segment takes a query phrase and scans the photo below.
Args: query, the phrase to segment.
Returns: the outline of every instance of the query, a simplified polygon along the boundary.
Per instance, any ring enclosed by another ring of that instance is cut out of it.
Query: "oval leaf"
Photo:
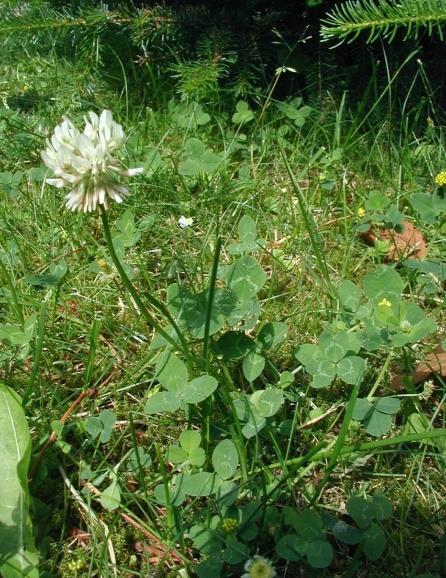
[[[220,442],[213,451],[212,458],[212,464],[216,472],[222,479],[226,480],[232,477],[236,472],[239,462],[238,452],[234,443],[230,439],[225,439]]]

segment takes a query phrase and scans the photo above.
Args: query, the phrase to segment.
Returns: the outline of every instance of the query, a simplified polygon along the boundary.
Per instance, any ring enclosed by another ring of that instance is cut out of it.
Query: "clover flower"
[[[119,182],[118,176],[133,176],[141,173],[144,169],[140,168],[121,170],[118,162],[111,154],[125,143],[125,136],[121,125],[113,121],[112,113],[105,109],[99,117],[95,112],[88,112],[89,118],[85,118],[85,127],[82,133],[78,130],[68,118],[64,118],[63,122],[55,128],[54,133],[47,142],[47,147],[41,154],[42,159],[48,168],[53,171],[55,178],[46,179],[47,183],[58,188],[73,187],[66,197],[66,205],[70,210],[87,212],[95,210],[101,204],[106,210],[110,199],[120,203],[129,193],[128,189]]]
[[[357,211],[357,216],[360,218],[364,217],[366,213],[366,211],[363,207],[359,207]]]
[[[248,560],[245,564],[244,568],[245,572],[241,578],[273,578],[277,575],[275,570],[273,566],[269,560],[256,554],[253,558]]]
[[[186,217],[182,215],[179,219],[178,222],[179,227],[182,228],[186,228],[192,226],[194,222],[194,219],[191,217]]]
[[[435,178],[435,182],[438,186],[442,186],[446,185],[446,171],[442,171],[436,175]]]

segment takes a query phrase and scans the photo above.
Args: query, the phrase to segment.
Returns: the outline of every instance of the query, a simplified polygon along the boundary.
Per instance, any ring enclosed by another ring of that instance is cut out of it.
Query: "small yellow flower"
[[[446,185],[446,171],[442,171],[436,175],[435,178],[435,182],[438,186],[442,186]]]
[[[391,307],[391,303],[388,299],[384,298],[378,303],[378,306],[385,307]]]
[[[365,209],[363,207],[359,207],[361,208],[358,208],[357,212],[357,216],[360,218],[364,217],[366,213]]]
[[[231,533],[232,532],[237,528],[239,524],[238,522],[239,521],[234,518],[227,518],[223,520],[222,520],[220,524],[220,528],[223,532],[227,533]]]

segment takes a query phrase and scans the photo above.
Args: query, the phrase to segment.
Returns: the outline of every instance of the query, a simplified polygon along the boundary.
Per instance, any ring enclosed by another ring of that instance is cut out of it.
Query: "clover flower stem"
[[[11,295],[11,299],[14,306],[15,312],[20,323],[24,323],[24,318],[22,309],[19,302],[16,289],[14,284],[8,271],[1,258],[0,259],[0,271],[3,275],[4,279],[9,290]],[[4,248],[1,246],[2,250]]]
[[[353,387],[349,398],[345,406],[344,418],[341,425],[339,433],[337,437],[332,451],[323,477],[316,488],[314,495],[311,502],[312,507],[319,499],[323,492],[326,485],[330,478],[331,473],[335,467],[344,445],[345,440],[348,433],[356,401],[360,390],[361,380],[359,380]]]
[[[387,370],[390,363],[393,357],[393,351],[390,351],[388,354],[386,359],[378,375],[376,380],[371,389],[367,397],[367,401],[371,401],[377,389],[381,383]]]
[[[212,267],[209,290],[208,299],[205,322],[203,344],[203,348],[204,368],[206,372],[209,370],[209,348],[210,328],[213,304],[214,299],[218,268],[219,261],[222,244],[222,240],[218,236],[216,243]]]
[[[144,318],[166,341],[176,349],[178,348],[178,344],[160,325],[147,309],[138,292],[131,282],[124,269],[116,253],[112,240],[107,216],[105,207],[101,204],[99,207],[104,229],[104,234],[110,255],[125,288],[130,294]],[[151,305],[160,311],[167,319],[179,337],[182,351],[186,357],[189,365],[191,365],[191,360],[188,345],[181,331],[167,308],[152,295],[148,295],[147,298]]]

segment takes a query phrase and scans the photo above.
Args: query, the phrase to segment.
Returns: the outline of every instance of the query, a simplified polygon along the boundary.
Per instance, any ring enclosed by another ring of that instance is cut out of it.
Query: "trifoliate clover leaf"
[[[179,164],[178,171],[181,175],[197,177],[201,174],[205,174],[209,175],[215,172],[221,164],[226,153],[215,153],[210,149],[205,146],[203,142],[196,138],[191,138],[186,141],[184,158]]]

